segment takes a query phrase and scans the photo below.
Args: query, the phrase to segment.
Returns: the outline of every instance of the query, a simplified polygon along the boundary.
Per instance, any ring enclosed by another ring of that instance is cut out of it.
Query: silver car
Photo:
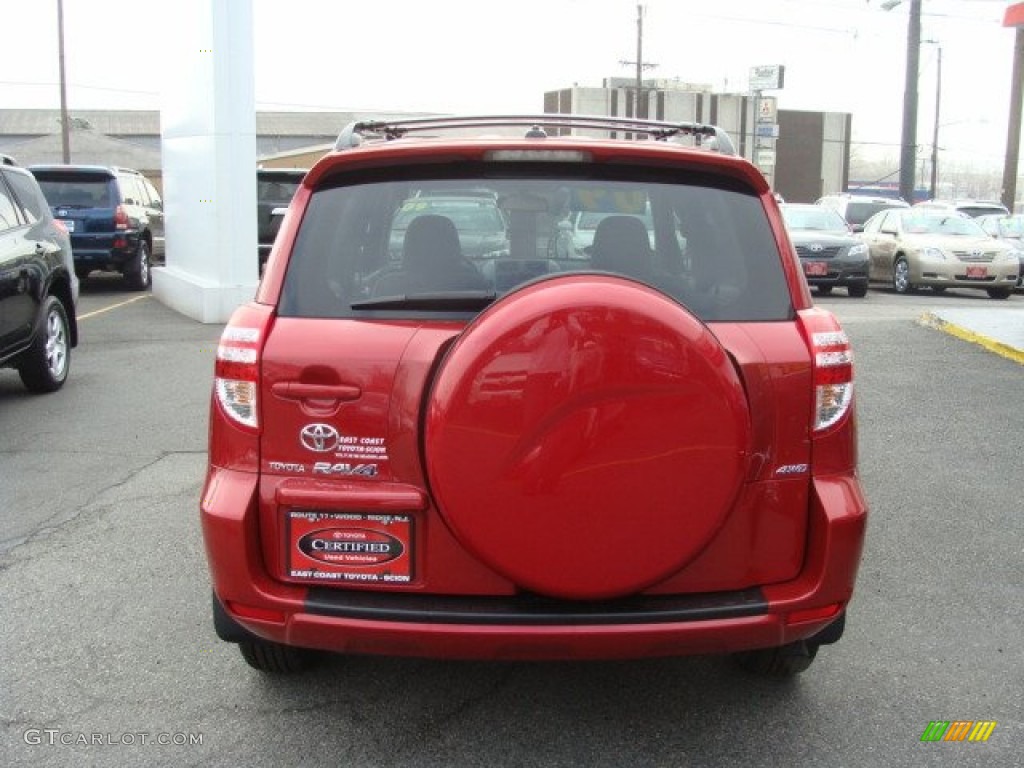
[[[994,299],[1007,299],[1017,282],[1019,270],[1017,251],[1010,246],[990,237],[977,222],[964,214],[916,208],[881,211],[866,222],[862,236],[869,249],[869,278],[874,281],[890,282],[897,293],[910,293],[920,287],[928,287],[938,293],[949,287],[983,288]]]

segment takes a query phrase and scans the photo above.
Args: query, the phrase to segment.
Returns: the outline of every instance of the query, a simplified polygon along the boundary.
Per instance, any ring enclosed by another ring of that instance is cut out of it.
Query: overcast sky
[[[577,84],[598,86],[608,76],[634,77],[635,68],[619,62],[636,60],[637,3],[633,0],[382,0],[253,0],[256,109],[340,109],[482,113],[540,112],[544,92]],[[646,0],[642,58],[655,65],[645,76],[709,84],[719,91],[746,91],[750,67],[774,63],[786,66],[785,88],[776,92],[780,108],[851,112],[859,152],[872,153],[889,148],[895,157],[900,140],[909,0],[886,12],[880,0]],[[919,139],[924,156],[930,153],[938,44],[944,50],[940,145],[945,163],[1001,168],[1006,139],[1014,33],[1000,24],[1009,2],[997,0],[923,0],[923,39],[937,41],[921,45]],[[64,0],[66,66],[70,109],[122,108],[159,109],[161,82],[175,64],[160,53],[161,13],[173,13],[174,0]],[[0,19],[19,19],[18,28],[5,23],[4,45],[0,47],[0,107],[59,107],[56,0],[0,0]]]

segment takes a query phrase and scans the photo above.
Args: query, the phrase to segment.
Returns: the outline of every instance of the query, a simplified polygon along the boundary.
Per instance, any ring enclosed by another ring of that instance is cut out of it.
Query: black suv
[[[74,273],[70,240],[63,226],[54,220],[38,184],[26,170],[5,162],[0,165],[0,367],[16,367],[25,386],[33,392],[53,392],[63,385],[68,375],[71,348],[77,345],[77,328],[75,310],[78,292],[78,280]]]
[[[269,256],[282,220],[282,215],[274,215],[276,210],[287,208],[295,192],[300,185],[306,173],[305,169],[289,168],[258,168],[257,173],[258,241],[259,264],[262,269]]]
[[[162,259],[164,251],[164,217],[162,200],[154,186],[139,172],[125,168],[79,165],[41,165],[28,168],[36,176],[55,217],[63,222],[71,235],[76,273],[82,279],[95,270],[121,271],[130,289],[145,290],[151,285],[151,264],[154,257]]]

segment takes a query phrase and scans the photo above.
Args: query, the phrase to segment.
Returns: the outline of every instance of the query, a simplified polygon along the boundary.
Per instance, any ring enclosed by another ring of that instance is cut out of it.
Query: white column
[[[256,152],[252,8],[251,0],[178,0],[165,6],[165,24],[158,34],[165,44],[166,80],[162,99],[161,120],[164,200],[166,229],[166,266],[154,270],[153,293],[158,299],[175,310],[204,323],[224,323],[236,307],[253,297],[258,280],[256,193]]]

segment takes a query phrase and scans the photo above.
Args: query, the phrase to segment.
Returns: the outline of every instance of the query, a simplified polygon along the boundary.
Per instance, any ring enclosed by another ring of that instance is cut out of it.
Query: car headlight
[[[855,258],[868,258],[869,250],[867,245],[862,243],[851,247],[848,252],[848,257]]]
[[[1024,251],[1016,249],[1012,249],[1001,254],[1001,260],[1008,261],[1024,261]]]
[[[934,247],[926,247],[921,250],[921,256],[925,258],[936,260],[946,260],[947,256],[942,250]]]

